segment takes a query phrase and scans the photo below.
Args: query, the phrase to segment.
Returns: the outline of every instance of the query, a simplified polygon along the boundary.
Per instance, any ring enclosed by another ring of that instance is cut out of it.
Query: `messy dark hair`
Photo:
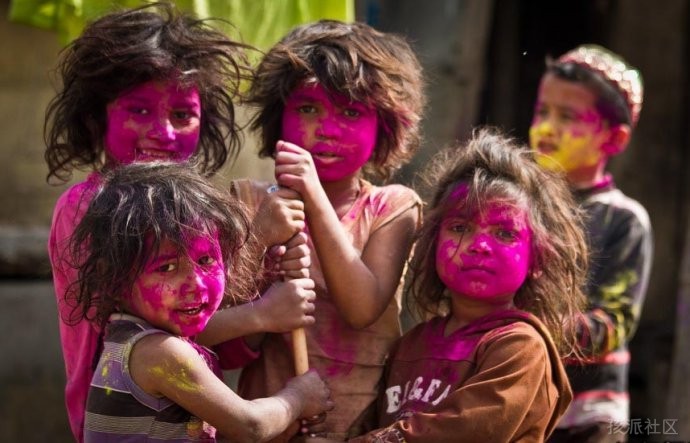
[[[598,73],[582,65],[570,62],[563,63],[553,59],[547,58],[547,66],[546,73],[551,73],[558,78],[564,80],[581,84],[594,93],[597,98],[595,105],[596,109],[607,122],[612,126],[616,126],[622,124],[633,126],[633,123],[630,108],[624,96],[620,92]]]
[[[516,308],[532,313],[543,321],[562,350],[566,353],[577,350],[576,330],[574,325],[564,324],[562,318],[574,318],[584,307],[585,299],[582,289],[585,282],[588,253],[581,215],[564,180],[560,177],[539,167],[534,161],[532,152],[492,129],[477,129],[468,143],[451,147],[441,151],[432,160],[423,177],[431,194],[427,199],[429,203],[411,262],[408,289],[420,315],[443,315],[449,312],[450,296],[436,269],[436,245],[442,221],[447,213],[461,204],[463,211],[481,211],[488,202],[500,201],[526,210],[532,232],[532,267],[525,281],[513,298]],[[451,195],[462,184],[468,185],[468,195],[460,202]]]
[[[204,20],[180,13],[169,3],[154,3],[139,8],[111,13],[89,24],[80,36],[62,51],[57,71],[62,87],[47,107],[44,126],[46,149],[44,156],[49,168],[46,180],[69,181],[73,169],[94,168],[100,171],[106,164],[103,141],[107,124],[106,105],[134,87],[149,81],[176,79],[183,88],[193,85],[198,89],[201,103],[201,122],[199,146],[195,155],[196,162],[203,173],[212,174],[222,167],[229,157],[234,160],[240,149],[240,129],[236,121],[233,99],[238,98],[241,81],[252,77],[246,52],[251,47],[231,40]]]
[[[71,238],[69,249],[71,258],[78,269],[78,278],[67,291],[67,302],[76,308],[67,322],[73,323],[85,319],[103,325],[111,313],[117,310],[150,259],[157,255],[162,241],[167,240],[173,243],[181,254],[187,254],[189,236],[209,236],[217,234],[226,272],[226,303],[245,301],[254,296],[260,260],[256,245],[250,234],[250,223],[243,205],[231,196],[229,192],[216,187],[187,165],[169,162],[153,162],[125,165],[108,171]]]
[[[251,127],[261,131],[262,143],[259,153],[260,157],[275,157],[276,143],[281,137],[283,112],[286,100],[295,89],[305,82],[321,84],[330,94],[341,94],[353,101],[362,102],[376,110],[379,119],[378,136],[376,148],[366,169],[382,179],[387,179],[413,156],[420,143],[419,123],[425,103],[421,65],[410,45],[400,36],[380,32],[363,23],[346,23],[330,20],[320,21],[296,27],[268,51],[258,66],[249,93],[249,102],[259,108]]]

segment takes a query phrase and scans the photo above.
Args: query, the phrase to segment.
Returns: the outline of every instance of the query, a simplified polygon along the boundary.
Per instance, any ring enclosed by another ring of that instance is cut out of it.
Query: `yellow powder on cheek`
[[[558,154],[555,152],[548,154],[541,153],[538,148],[541,141],[548,136],[552,135],[554,131],[552,127],[548,122],[544,121],[536,125],[530,126],[529,133],[530,145],[535,155],[536,162],[543,168],[552,171],[563,172],[563,167],[557,158],[554,157]]]
[[[591,167],[599,163],[602,159],[603,155],[598,146],[594,146],[594,137],[591,133],[580,136],[576,136],[569,132],[564,133],[559,142],[556,150],[547,154],[540,153],[537,149],[540,139],[543,124],[530,129],[530,139],[537,163],[544,168],[553,171],[563,171],[567,172],[583,168]]]
[[[590,167],[599,163],[602,158],[602,153],[598,146],[593,146],[594,138],[593,134],[586,134],[582,136],[575,136],[570,133],[566,133],[563,137],[560,146],[559,152],[563,152],[564,156],[562,166],[568,171],[584,167]]]
[[[546,121],[544,121],[536,125],[532,125],[529,130],[530,144],[531,147],[536,150],[538,143],[541,139],[554,133],[553,127]]]

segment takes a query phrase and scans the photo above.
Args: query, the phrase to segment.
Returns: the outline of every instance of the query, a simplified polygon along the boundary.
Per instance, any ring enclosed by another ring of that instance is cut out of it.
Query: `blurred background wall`
[[[536,91],[546,54],[556,56],[581,43],[599,43],[619,53],[642,71],[645,82],[645,100],[639,124],[628,151],[610,165],[619,186],[649,210],[655,234],[655,262],[640,326],[632,343],[631,389],[633,418],[644,420],[677,419],[678,439],[690,440],[690,376],[690,311],[689,248],[685,248],[690,200],[689,116],[690,4],[685,0],[650,2],[643,0],[439,0],[355,0],[356,17],[380,29],[406,35],[417,50],[428,76],[429,107],[424,121],[425,142],[417,158],[403,170],[399,180],[411,185],[415,173],[435,150],[451,142],[467,138],[476,124],[495,124],[525,142]],[[4,331],[0,339],[0,353],[5,359],[0,368],[0,441],[70,442],[62,398],[64,373],[58,338],[56,309],[45,247],[53,204],[65,187],[46,185],[42,135],[44,108],[54,92],[48,73],[55,64],[61,46],[55,33],[7,21],[9,0],[0,0],[0,245],[0,324]],[[226,167],[217,178],[221,183],[238,176],[271,178],[272,163],[256,160],[254,139],[247,134],[245,151],[235,165]],[[84,176],[76,174],[70,185]],[[633,434],[632,441],[644,441]]]

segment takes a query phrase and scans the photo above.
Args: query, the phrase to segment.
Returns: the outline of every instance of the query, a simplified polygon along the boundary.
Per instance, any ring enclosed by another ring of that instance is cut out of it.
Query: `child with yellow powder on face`
[[[583,45],[568,52],[556,60],[548,61],[546,71],[541,80],[530,133],[530,142],[542,167],[564,172],[578,202],[588,215],[587,229],[591,253],[591,264],[586,292],[590,306],[579,321],[580,340],[588,357],[585,364],[575,363],[566,366],[574,394],[573,402],[550,440],[554,442],[612,442],[625,440],[625,430],[629,420],[629,397],[627,383],[629,356],[628,344],[636,328],[647,287],[653,252],[652,233],[648,214],[638,202],[624,195],[616,186],[612,176],[605,171],[609,159],[625,150],[638,120],[642,104],[642,82],[640,73],[616,54],[597,45]]]
[[[302,207],[313,262],[308,271],[316,286],[315,323],[306,328],[309,365],[326,378],[336,405],[318,428],[322,436],[342,440],[361,433],[369,420],[367,409],[374,404],[385,357],[401,332],[399,320],[400,302],[399,283],[420,217],[421,201],[414,191],[402,185],[375,186],[366,177],[386,179],[411,158],[419,143],[419,122],[424,102],[420,64],[408,43],[398,36],[382,33],[364,24],[324,20],[295,28],[267,53],[258,67],[249,94],[251,103],[259,107],[252,127],[261,131],[262,141],[260,156],[274,158],[277,186],[245,180],[234,182],[237,195],[255,211],[255,229],[267,246],[283,243],[301,228]],[[247,398],[258,398],[276,391],[294,374],[289,335],[267,334],[261,345],[261,357],[243,370],[238,391]]]

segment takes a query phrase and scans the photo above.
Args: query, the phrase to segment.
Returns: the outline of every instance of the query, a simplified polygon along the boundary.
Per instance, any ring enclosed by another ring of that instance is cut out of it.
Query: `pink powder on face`
[[[378,130],[378,117],[375,109],[359,102],[352,102],[346,97],[342,95],[329,96],[326,90],[319,84],[302,84],[291,93],[286,102],[282,118],[282,138],[286,141],[296,144],[309,151],[314,161],[320,180],[328,182],[338,181],[356,174],[368,161],[376,146]]]
[[[171,242],[167,240],[163,241],[158,255],[149,262],[134,284],[131,296],[127,301],[127,307],[133,314],[143,318],[155,326],[181,336],[193,336],[201,332],[220,305],[225,289],[225,273],[217,235],[209,239],[203,235],[190,238],[187,255],[180,255]]]
[[[527,210],[500,202],[488,202],[484,211],[465,216],[461,211],[451,211],[444,217],[437,241],[436,262],[437,273],[442,281],[455,295],[489,302],[494,298],[514,295],[524,282],[531,266],[531,254],[532,234],[528,222]]]
[[[131,163],[135,161],[150,161],[158,159],[180,161],[188,160],[195,152],[198,144],[201,125],[201,101],[196,87],[183,88],[175,80],[146,82],[122,94],[107,105],[107,127],[104,141],[107,155],[110,161],[121,164]]]

